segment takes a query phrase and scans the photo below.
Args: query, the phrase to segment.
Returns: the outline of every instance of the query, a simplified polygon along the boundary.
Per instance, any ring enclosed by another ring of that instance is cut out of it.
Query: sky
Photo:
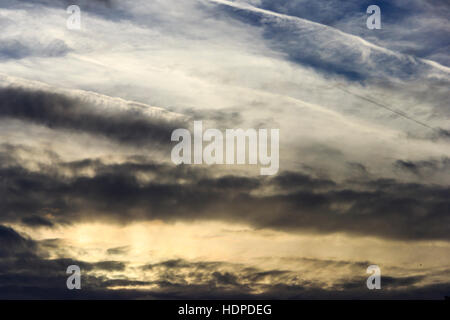
[[[0,299],[430,299],[441,299],[450,294],[450,84],[450,4],[437,0],[346,1],[262,0],[126,0],[0,0],[0,225]],[[265,177],[256,165],[175,165],[171,160],[171,133],[178,128],[192,129],[193,121],[203,121],[204,128],[231,129],[279,129],[279,172]],[[366,8],[374,3],[381,8],[381,29],[368,30]],[[77,264],[81,270],[81,290],[68,290],[66,268]],[[369,290],[366,285],[369,265],[378,265],[381,271],[381,290]],[[81,29],[67,29],[68,5],[81,7]]]

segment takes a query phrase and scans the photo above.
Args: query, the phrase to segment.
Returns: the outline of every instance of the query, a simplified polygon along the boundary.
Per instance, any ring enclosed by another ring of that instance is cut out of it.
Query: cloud
[[[101,217],[115,221],[128,222],[142,220],[191,221],[197,219],[247,223],[255,227],[296,232],[305,231],[319,233],[345,232],[350,234],[369,235],[389,238],[415,240],[432,239],[449,239],[447,219],[449,192],[448,187],[399,182],[392,179],[367,179],[352,183],[343,184],[298,173],[284,172],[272,179],[237,176],[211,177],[206,170],[143,162],[126,162],[119,164],[105,164],[100,161],[82,161],[94,174],[89,176],[72,174],[68,177],[62,176],[53,170],[47,173],[43,170],[35,172],[16,166],[1,169],[0,174],[8,183],[1,188],[6,200],[2,202],[3,221],[13,221],[19,217],[26,217],[50,210],[56,212],[60,222],[75,220],[94,220]],[[78,164],[62,163],[61,168],[78,168]],[[150,177],[144,180],[137,178],[142,175]],[[184,183],[177,182],[183,177]]]
[[[49,227],[53,227],[54,225],[53,223],[46,219],[42,217],[38,216],[28,216],[30,217],[26,217],[22,218],[22,222],[27,225],[29,226],[36,227],[40,226]]]
[[[47,46],[35,41],[20,41],[16,39],[6,39],[1,41],[0,48],[0,60],[7,59],[22,59],[30,56],[47,57],[52,57],[63,56],[67,54],[70,50],[70,49],[65,42],[59,39],[52,40]]]
[[[370,1],[347,1],[343,3],[339,1],[294,1],[283,0],[271,1],[264,0],[254,5],[264,9],[305,19],[336,28],[347,33],[356,35],[376,44],[389,49],[423,58],[434,60],[446,66],[450,66],[450,62],[447,49],[449,45],[448,38],[449,31],[446,19],[450,10],[448,4],[444,1],[410,1],[406,3],[402,1],[379,1],[375,3],[381,8],[382,30],[367,30],[366,23],[367,16],[366,9],[374,3]],[[415,32],[410,32],[412,27]]]
[[[272,47],[289,55],[291,61],[309,66],[322,73],[339,75],[353,81],[362,81],[367,79],[386,78],[413,79],[421,74],[430,72],[434,67],[427,62],[412,56],[404,55],[373,44],[353,35],[345,33],[331,27],[287,14],[283,14],[246,5],[241,5],[237,2],[213,0],[221,5],[222,12],[227,13],[232,17],[248,23],[263,28],[265,37]],[[442,67],[447,73],[449,68]]]
[[[353,277],[340,277],[330,286],[325,289],[320,281],[305,280],[296,272],[290,270],[272,269],[265,270],[241,264],[218,261],[210,261],[177,259],[167,260],[144,265],[139,268],[142,280],[137,280],[126,276],[122,273],[113,277],[108,276],[107,272],[125,272],[128,264],[118,261],[109,261],[87,262],[66,258],[50,259],[44,257],[43,252],[38,250],[39,243],[21,235],[11,228],[0,225],[0,297],[10,299],[140,299],[146,298],[161,299],[227,299],[231,298],[262,299],[290,299],[307,298],[312,299],[335,298],[395,299],[402,298],[435,298],[442,299],[449,287],[448,283],[425,285],[421,283],[433,274],[426,274],[411,276],[393,276],[385,273],[382,278],[382,285],[390,289],[379,292],[371,292],[365,288],[366,277],[360,275],[360,271],[365,269],[367,262],[357,261],[328,260],[301,258],[302,264],[310,265],[325,271],[334,273],[339,269],[351,267]],[[67,290],[66,285],[67,275],[64,270],[71,264],[79,265],[82,271],[82,290]]]
[[[183,124],[179,121],[170,122],[162,117],[149,116],[149,110],[143,105],[128,103],[127,108],[122,109],[102,106],[83,99],[65,96],[66,95],[40,90],[29,90],[22,88],[7,87],[0,89],[0,117],[18,119],[31,122],[54,129],[61,129],[102,136],[124,144],[143,146],[153,143],[162,143],[166,145],[170,138],[172,131]]]
[[[337,184],[330,180],[313,178],[310,176],[301,173],[295,172],[283,172],[275,177],[273,180],[275,184],[284,189],[295,189],[299,188],[304,189],[313,189],[315,190],[320,189],[333,188]]]
[[[107,249],[107,254],[110,255],[115,255],[124,254],[128,252],[129,251],[129,247],[127,246],[121,246],[123,247],[119,247],[111,248]]]
[[[32,239],[27,238],[21,235],[11,228],[0,225],[0,297],[9,299],[14,298],[22,299],[31,298],[52,298],[57,299],[75,297],[79,298],[83,296],[70,294],[70,291],[66,287],[66,281],[67,277],[66,270],[69,265],[79,265],[83,273],[83,281],[88,292],[96,288],[103,283],[106,287],[108,284],[104,276],[92,276],[87,274],[92,271],[100,272],[109,271],[123,271],[125,267],[125,263],[116,261],[103,261],[91,263],[67,258],[49,259],[45,257],[45,252],[38,242]]]
[[[59,7],[64,9],[71,5],[77,5],[84,9],[91,10],[95,8],[102,7],[112,8],[116,0],[56,0],[58,1],[50,0],[39,0],[35,1],[25,0],[18,0],[21,2],[31,2],[34,4],[40,4],[48,6],[52,6]]]
[[[245,1],[94,1],[6,0],[0,10],[0,66],[0,134],[0,224],[0,255],[0,296],[4,298],[235,298],[440,298],[449,291],[446,249],[449,241],[448,134],[448,5],[441,1],[412,1],[407,8],[403,1],[381,1],[383,29],[372,31],[365,28],[367,2],[257,0]],[[247,166],[174,166],[169,162],[170,135],[174,128],[187,128],[195,119],[212,128],[280,128],[280,173],[273,177],[259,177]],[[151,253],[134,243],[140,234],[118,235],[108,242],[110,234],[99,234],[110,224],[134,230],[160,224]],[[385,292],[369,292],[365,286],[366,266],[381,257],[385,261],[396,261],[396,266],[383,266]],[[67,291],[65,270],[68,264],[80,264],[83,274],[83,292]],[[65,28],[69,3],[81,6],[82,28],[76,31]],[[277,255],[296,249],[315,255],[277,259]],[[83,231],[94,224],[96,245],[85,239]],[[190,232],[204,225],[220,225],[194,237]],[[264,252],[258,265],[242,253],[252,247],[252,257]],[[170,237],[184,249],[158,245]],[[220,250],[209,251],[215,242],[223,240]],[[211,240],[196,247],[196,237]],[[69,226],[81,234],[64,233]],[[406,262],[425,267],[405,267]],[[166,227],[179,233],[165,233]]]
[[[36,246],[35,242],[29,239],[23,237],[19,234],[12,228],[0,225],[0,240],[1,238],[0,247],[0,257],[7,257],[15,255],[18,256],[32,254],[36,250]]]
[[[445,174],[449,171],[450,167],[450,159],[446,157],[441,158],[443,159],[434,159],[418,161],[397,160],[395,163],[395,167],[399,169],[418,176],[421,176],[437,174]]]

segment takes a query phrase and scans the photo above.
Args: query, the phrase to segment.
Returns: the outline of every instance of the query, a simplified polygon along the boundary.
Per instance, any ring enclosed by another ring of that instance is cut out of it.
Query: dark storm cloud
[[[31,217],[26,217],[22,218],[22,223],[29,226],[34,227],[42,226],[47,227],[53,227],[54,225],[53,223],[46,219],[42,217],[38,216],[29,216]]]
[[[150,270],[161,269],[166,270],[181,269],[188,268],[186,269],[206,270],[213,271],[225,263],[219,262],[190,262],[186,260],[182,259],[172,259],[161,262],[152,264],[145,265],[141,267],[144,270]]]
[[[341,284],[338,288],[328,289],[328,290],[315,287],[296,285],[291,285],[281,284],[272,286],[265,292],[257,297],[263,299],[359,299],[363,300],[368,299],[442,299],[450,292],[450,283],[426,285],[421,287],[397,288],[394,290],[368,290],[364,282],[360,285],[361,281],[357,281],[354,286],[350,284],[346,285],[345,283]],[[367,278],[361,278],[362,282]]]
[[[151,271],[157,274],[158,280],[166,289],[174,289],[179,286],[187,288],[186,284],[193,282],[187,279],[195,279],[195,287],[199,288],[208,286],[216,289],[231,290],[245,294],[252,295],[255,288],[263,288],[268,284],[273,284],[296,280],[297,276],[295,273],[287,270],[271,270],[263,271],[257,268],[251,267],[246,267],[245,265],[216,261],[209,262],[201,261],[189,261],[182,259],[168,260],[153,264],[142,266],[143,271]]]
[[[286,275],[290,273],[289,271],[281,270],[277,270],[263,271],[253,270],[255,271],[245,276],[245,279],[251,282],[258,282],[277,279],[281,276]],[[252,270],[254,269],[246,269],[248,270]]]
[[[257,228],[266,228],[294,232],[303,231],[319,233],[345,232],[351,234],[361,234],[388,238],[418,240],[431,239],[450,239],[450,188],[442,186],[408,183],[402,183],[392,179],[360,179],[356,182],[337,184],[333,181],[293,172],[283,172],[273,178],[234,176],[214,177],[209,170],[198,167],[164,165],[146,161],[138,157],[120,164],[106,164],[98,159],[66,163],[55,163],[47,171],[44,165],[39,172],[32,172],[18,165],[0,168],[2,202],[0,206],[2,213],[1,220],[9,222],[35,215],[40,216],[50,211],[54,217],[51,223],[66,223],[70,221],[105,219],[126,223],[130,221],[160,219],[168,221],[216,220],[245,223]],[[79,168],[90,168],[94,173],[93,177],[78,174]],[[72,176],[59,176],[57,168],[72,169]],[[141,173],[150,177],[144,181],[137,178]]]
[[[308,188],[319,189],[335,187],[337,185],[333,181],[325,179],[321,179],[313,178],[307,175],[299,173],[293,172],[283,172],[273,178],[273,182],[281,188],[286,189]]]
[[[142,266],[142,272],[152,272],[153,281],[141,281],[130,279],[125,276],[112,278],[97,273],[103,271],[125,271],[125,263],[116,261],[103,261],[92,263],[70,259],[45,259],[38,250],[39,243],[24,237],[11,228],[0,225],[0,290],[0,299],[136,299],[141,298],[178,299],[237,299],[241,298],[256,299],[279,299],[308,298],[312,299],[335,298],[362,298],[369,299],[392,298],[443,298],[450,288],[449,284],[421,286],[419,284],[426,276],[393,277],[389,275],[382,276],[382,285],[390,290],[377,292],[369,291],[365,286],[366,278],[361,276],[359,271],[365,270],[366,262],[333,261],[313,259],[305,260],[321,266],[322,270],[334,271],[338,267],[351,266],[355,273],[354,277],[340,280],[327,289],[323,289],[321,283],[303,280],[294,272],[287,270],[264,270],[239,264],[216,261],[208,261],[168,260]],[[82,290],[67,290],[66,285],[67,276],[66,271],[68,266],[74,264],[80,266],[81,272]],[[144,289],[147,285],[152,285],[152,290]],[[126,289],[109,289],[120,286]]]
[[[396,278],[392,277],[386,276],[384,277],[383,278],[383,282],[384,286],[389,288],[402,287],[416,285],[426,277],[424,276],[418,276],[398,277]]]
[[[0,274],[5,273],[5,268],[14,267],[15,273],[20,274],[22,270],[28,270],[28,268],[34,268],[36,273],[49,273],[57,269],[65,274],[67,266],[74,264],[87,271],[97,270],[116,271],[123,271],[126,263],[118,261],[102,261],[93,263],[64,258],[54,259],[45,259],[41,257],[42,253],[39,242],[25,237],[17,232],[12,228],[0,225]]]
[[[415,175],[422,176],[426,174],[437,173],[443,172],[441,173],[449,172],[450,168],[450,159],[446,157],[442,157],[444,158],[438,160],[434,159],[420,161],[416,161],[398,160],[394,164],[396,168],[411,173]]]
[[[36,243],[30,239],[24,238],[13,229],[2,225],[0,225],[0,258],[7,257],[14,255],[18,256],[25,255],[33,254],[36,249]]]
[[[93,271],[123,271],[125,268],[125,263],[116,261],[103,261],[92,263],[71,259],[64,258],[54,259],[46,259],[38,242],[21,235],[11,228],[0,225],[0,299],[29,298],[50,298],[57,299],[75,297],[81,297],[69,291],[66,287],[66,280],[68,276],[66,272],[68,265],[77,265],[81,268],[83,275],[83,283],[87,290],[87,296],[93,295],[97,288],[101,288],[105,289],[109,286],[114,284],[114,282],[110,283],[108,279],[103,276],[92,276],[86,273]],[[131,286],[133,281],[125,279]]]
[[[414,173],[417,174],[419,173],[419,168],[422,167],[428,167],[433,164],[428,162],[424,163],[423,163],[420,165],[416,164],[413,162],[405,161],[401,160],[397,160],[395,164],[396,166],[400,168]]]
[[[203,188],[210,188],[216,190],[230,192],[234,190],[245,190],[249,191],[257,188],[261,185],[261,181],[256,178],[241,177],[233,176],[224,176],[224,177],[204,179],[198,181],[197,186]]]
[[[366,261],[360,261],[354,262],[356,261],[335,260],[319,259],[299,257],[284,257],[281,261],[291,262],[295,262],[300,263],[303,265],[311,266],[309,267],[314,270],[329,267],[336,268],[347,267],[351,267],[355,272],[358,270],[363,270],[373,263]]]
[[[438,134],[438,138],[447,139],[445,140],[450,140],[450,130],[440,129],[439,128]]]
[[[109,271],[123,271],[125,268],[125,263],[118,261],[100,261],[102,262],[93,263],[89,264],[87,269],[90,270],[90,268],[95,269],[97,269]]]
[[[400,277],[382,276],[382,288],[389,290],[403,288],[409,288],[409,290],[418,284],[426,278],[425,276],[414,276]],[[356,277],[352,280],[342,281],[335,286],[346,290],[359,290],[363,291],[367,288],[366,285],[366,277]]]
[[[145,112],[144,107],[129,104],[126,110],[100,107],[81,99],[73,98],[60,94],[35,90],[28,90],[20,88],[0,88],[0,118],[13,118],[38,124],[55,129],[61,129],[98,135],[126,144],[137,145],[144,145],[154,143],[162,143],[168,147],[173,129],[185,126],[178,121],[169,121],[159,117],[149,117]]]

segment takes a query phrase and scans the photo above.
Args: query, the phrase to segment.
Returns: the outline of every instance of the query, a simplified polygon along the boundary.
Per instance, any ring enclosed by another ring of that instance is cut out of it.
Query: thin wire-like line
[[[394,113],[400,116],[416,123],[429,129],[433,130],[437,132],[440,132],[440,130],[420,121],[415,119],[403,112],[398,110],[396,110],[388,106],[382,104],[370,98],[356,94],[346,89],[340,84],[339,83],[336,87],[345,92],[352,95],[376,105]]]

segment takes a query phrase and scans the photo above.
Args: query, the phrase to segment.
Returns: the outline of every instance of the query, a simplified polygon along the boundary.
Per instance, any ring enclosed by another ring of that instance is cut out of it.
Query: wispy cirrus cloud
[[[381,2],[383,29],[374,31],[365,28],[367,2],[186,0],[182,1],[31,1],[7,0],[0,7],[0,198],[0,297],[12,298],[442,298],[448,291],[449,198],[448,179],[449,83],[447,6],[443,1]],[[171,133],[174,128],[189,128],[194,120],[203,120],[210,128],[280,128],[280,173],[274,177],[261,177],[246,166],[175,166],[170,163]],[[381,264],[387,290],[373,295],[365,286],[367,264]],[[83,292],[69,292],[65,287],[67,265],[78,264],[83,270]],[[75,31],[66,29],[68,4],[80,5],[83,28]]]

